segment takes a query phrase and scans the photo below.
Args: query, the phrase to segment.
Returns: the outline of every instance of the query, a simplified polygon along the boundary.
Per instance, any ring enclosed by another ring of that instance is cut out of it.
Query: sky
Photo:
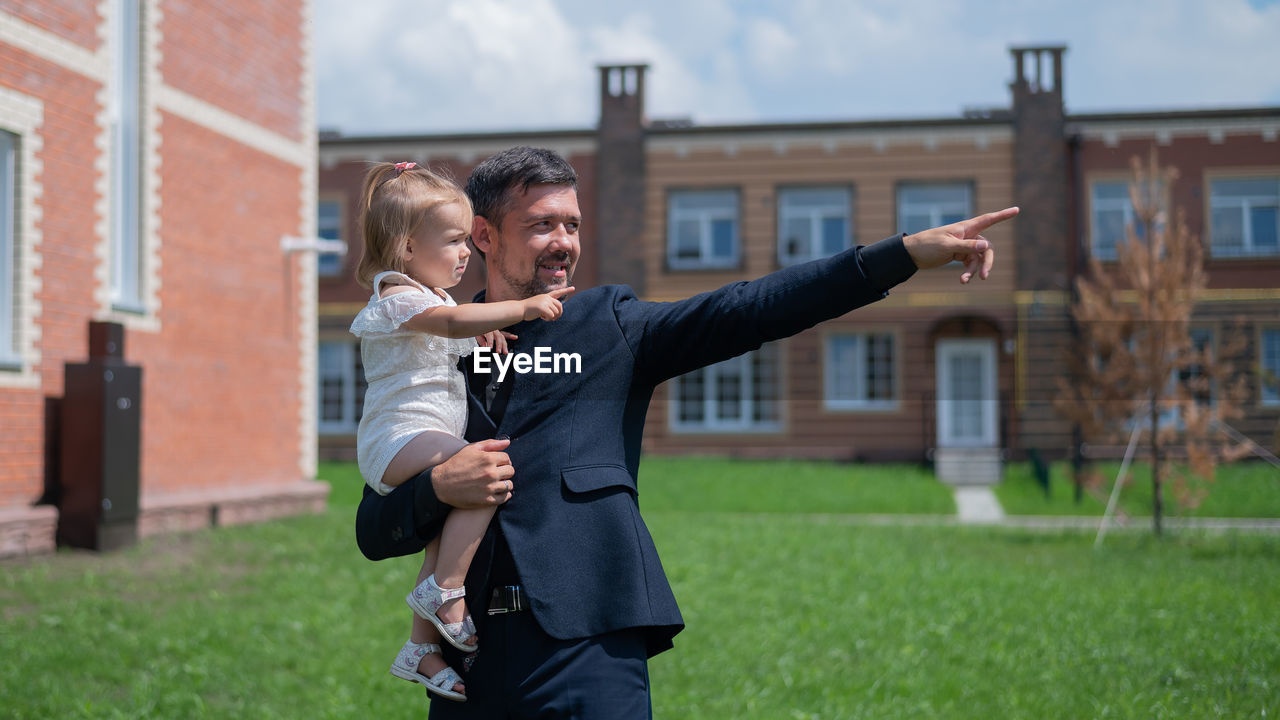
[[[1065,45],[1064,95],[1068,113],[1280,105],[1280,0],[630,0],[315,0],[314,32],[319,127],[352,135],[592,128],[598,118],[598,63],[647,62],[646,113],[650,119],[688,118],[700,124],[955,117],[968,107],[1008,107],[1013,68],[1010,46]]]

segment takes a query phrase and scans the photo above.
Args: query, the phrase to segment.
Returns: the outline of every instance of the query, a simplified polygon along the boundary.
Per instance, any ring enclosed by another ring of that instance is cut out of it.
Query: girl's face
[[[454,286],[462,279],[471,252],[467,243],[473,218],[462,203],[455,202],[439,207],[407,242],[403,256],[406,272],[424,285],[436,288],[449,288]]]

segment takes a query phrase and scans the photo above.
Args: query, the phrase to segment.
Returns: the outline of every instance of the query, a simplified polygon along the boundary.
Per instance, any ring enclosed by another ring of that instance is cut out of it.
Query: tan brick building
[[[247,520],[324,507],[324,486],[315,483],[315,253],[290,250],[286,239],[315,237],[315,136],[309,1],[189,3],[166,0],[101,0],[76,3],[35,0],[0,3],[0,192],[0,554],[48,549],[58,509],[36,501],[57,499],[60,413],[66,365],[87,362],[90,321],[118,322],[124,329],[124,363],[142,368],[138,523],[142,534]]]
[[[1259,369],[1280,370],[1280,247],[1276,247],[1276,209],[1280,204],[1280,108],[1089,115],[1067,114],[1061,91],[1065,47],[1015,48],[1011,107],[967,112],[957,117],[876,121],[699,126],[687,121],[650,120],[644,116],[645,65],[601,67],[599,126],[576,131],[403,137],[324,137],[320,143],[321,208],[332,220],[329,235],[356,243],[352,213],[363,161],[412,159],[451,166],[460,176],[482,157],[513,144],[535,144],[558,149],[582,172],[586,243],[576,286],[623,281],[651,301],[681,298],[859,244],[1016,204],[1024,214],[989,234],[998,249],[998,268],[989,281],[960,289],[957,272],[936,271],[916,277],[886,300],[744,356],[672,381],[654,395],[644,446],[652,452],[936,461],[940,470],[957,480],[998,471],[1000,458],[1021,457],[1032,448],[1049,457],[1063,457],[1073,445],[1072,429],[1053,409],[1053,397],[1073,338],[1067,313],[1075,279],[1093,249],[1114,242],[1114,220],[1125,212],[1105,182],[1125,179],[1130,156],[1154,145],[1183,172],[1173,197],[1196,208],[1188,219],[1207,244],[1212,290],[1197,322],[1211,328],[1225,316],[1240,317],[1255,339],[1248,351]],[[333,259],[320,287],[321,354],[336,358],[321,374],[321,452],[341,456],[352,448],[360,396],[358,352],[345,327],[366,298],[349,279],[358,247],[343,267]],[[1257,379],[1240,429],[1270,448],[1280,411],[1280,390]],[[456,295],[463,299],[483,283],[478,271]]]

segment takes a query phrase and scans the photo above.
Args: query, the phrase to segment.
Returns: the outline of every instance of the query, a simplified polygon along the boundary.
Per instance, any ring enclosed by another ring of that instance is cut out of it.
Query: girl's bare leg
[[[476,509],[453,509],[447,517],[440,535],[440,545],[434,573],[437,585],[442,588],[458,588],[464,585],[466,573],[495,511],[494,506]],[[466,609],[462,598],[444,603],[437,614],[444,622],[450,624],[464,621]],[[474,607],[483,608],[487,598],[472,598]]]
[[[435,431],[424,431],[413,438],[397,453],[384,472],[382,482],[388,486],[397,487],[413,476],[446,460],[467,444],[464,440],[443,432]]]
[[[466,445],[464,441],[447,433],[432,431],[426,431],[416,436],[397,453],[384,473],[383,482],[394,487],[404,483],[407,479],[444,461]],[[414,614],[411,629],[411,642],[440,644],[442,640],[438,632],[430,622]],[[419,584],[434,572],[442,539],[438,538],[427,545],[424,555],[424,560],[415,585]],[[448,666],[438,652],[424,655],[418,666],[418,673],[431,677]],[[452,690],[465,693],[465,687],[458,682]]]
[[[411,641],[415,643],[428,643],[439,644],[443,641],[438,632],[430,622],[413,614],[411,630]],[[416,671],[429,678],[446,668],[447,664],[439,653],[430,653],[423,656]],[[433,572],[439,544],[438,539],[428,544],[425,550],[423,564],[416,582],[420,583]],[[460,682],[451,687],[453,691],[465,694],[465,686]]]

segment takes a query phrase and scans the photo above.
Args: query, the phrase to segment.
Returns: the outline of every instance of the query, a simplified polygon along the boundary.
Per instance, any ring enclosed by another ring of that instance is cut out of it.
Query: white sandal
[[[445,589],[438,586],[432,573],[406,597],[406,602],[418,616],[432,623],[446,641],[451,645],[464,652],[474,652],[479,647],[475,644],[467,644],[465,639],[475,636],[476,630],[470,614],[465,614],[463,622],[446,624],[437,614],[440,607],[448,601],[465,597],[465,587]]]
[[[405,643],[390,669],[390,673],[397,677],[424,685],[429,694],[435,694],[447,699],[460,702],[466,702],[466,696],[452,689],[455,685],[464,683],[452,667],[447,666],[430,678],[418,672],[417,668],[424,655],[440,653],[440,645],[433,643],[415,643],[410,640]]]

